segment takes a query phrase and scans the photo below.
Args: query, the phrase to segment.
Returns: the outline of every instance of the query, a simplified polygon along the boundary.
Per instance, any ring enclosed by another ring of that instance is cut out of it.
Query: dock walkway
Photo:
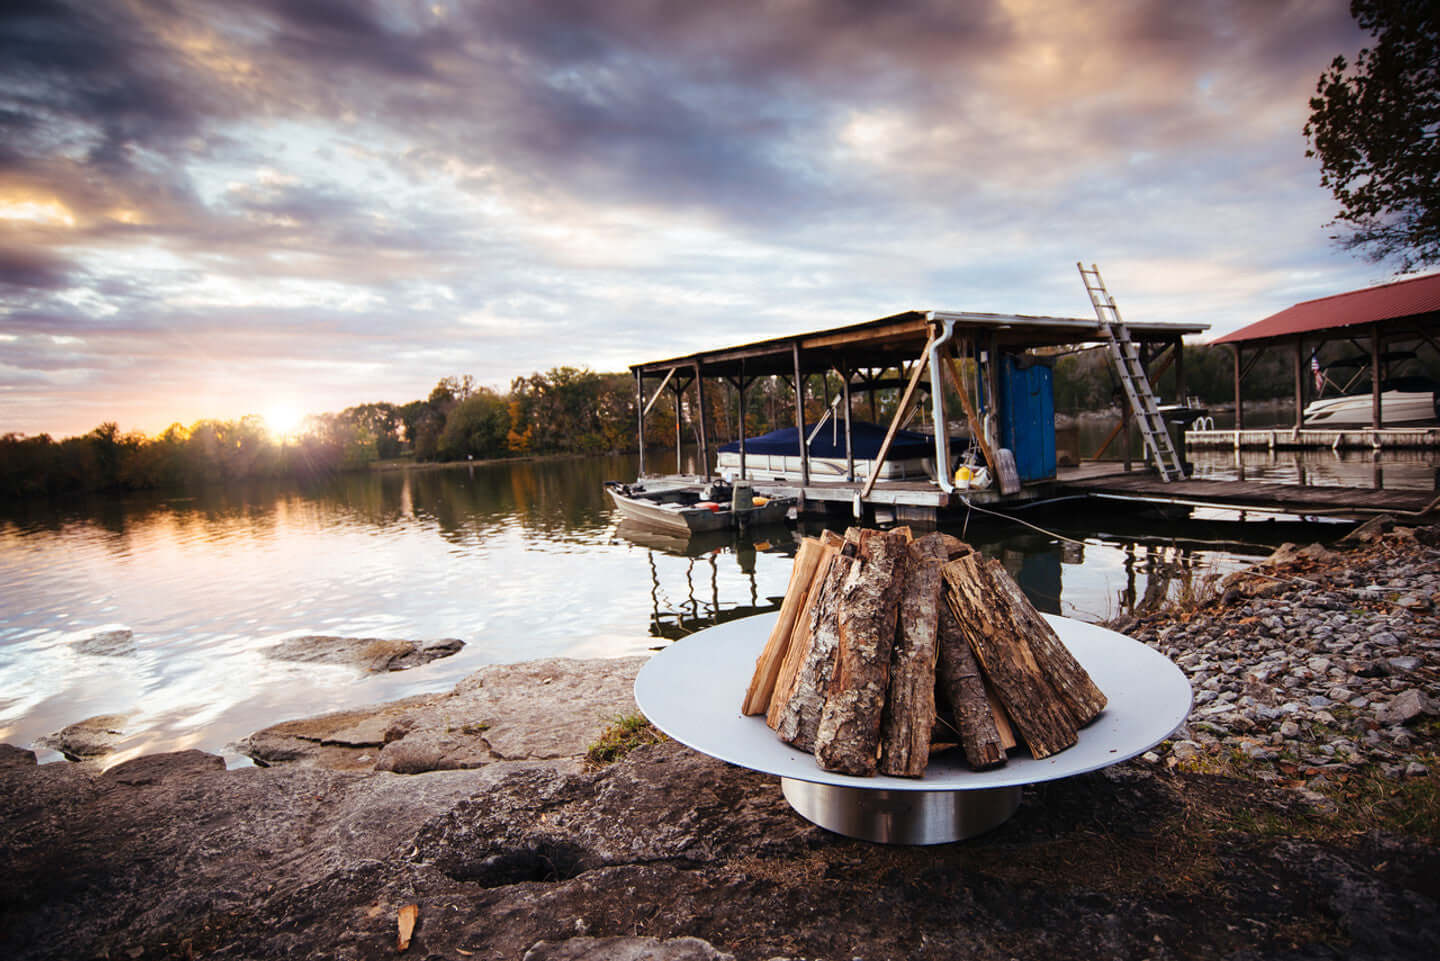
[[[1432,427],[1331,430],[1302,429],[1298,431],[1290,427],[1236,430],[1230,429],[1187,430],[1184,435],[1184,446],[1195,449],[1404,449],[1432,448],[1440,445],[1440,428]]]
[[[1179,480],[1166,483],[1149,471],[1092,473],[1061,476],[1059,485],[1070,492],[1137,501],[1289,513],[1298,515],[1356,518],[1382,513],[1417,517],[1440,507],[1440,498],[1435,491],[1404,489],[1375,489],[1334,486],[1313,486],[1234,480]]]

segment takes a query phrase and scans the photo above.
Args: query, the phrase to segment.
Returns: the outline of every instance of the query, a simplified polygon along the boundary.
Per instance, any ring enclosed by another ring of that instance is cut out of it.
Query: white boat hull
[[[1363,394],[1321,399],[1311,403],[1304,409],[1303,426],[1318,429],[1353,429],[1371,427],[1373,418],[1373,394]],[[1382,421],[1384,427],[1416,426],[1440,423],[1436,409],[1436,395],[1432,392],[1385,391],[1381,393]]]
[[[715,509],[692,507],[678,502],[630,496],[616,486],[607,485],[606,489],[622,518],[656,529],[684,535],[754,526],[784,523],[794,502],[792,498],[772,498],[764,506],[741,512],[733,511],[728,503]]]

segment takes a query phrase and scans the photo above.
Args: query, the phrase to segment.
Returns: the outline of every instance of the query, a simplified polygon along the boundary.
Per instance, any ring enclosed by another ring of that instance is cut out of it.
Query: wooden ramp
[[[1306,486],[1233,480],[1177,480],[1166,483],[1150,472],[1135,471],[1060,478],[1065,491],[1140,501],[1347,518],[1358,518],[1383,513],[1414,517],[1436,516],[1440,498],[1435,491],[1395,489],[1391,490],[1332,486]]]

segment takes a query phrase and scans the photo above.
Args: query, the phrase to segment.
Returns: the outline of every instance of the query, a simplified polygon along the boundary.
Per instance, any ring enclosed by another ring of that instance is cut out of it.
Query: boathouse
[[[1440,443],[1440,429],[1434,424],[1389,425],[1381,391],[1372,387],[1393,382],[1399,363],[1414,362],[1423,351],[1433,362],[1440,361],[1440,277],[1439,273],[1302,302],[1213,341],[1233,351],[1235,419],[1234,429],[1189,431],[1185,443],[1194,447],[1342,448],[1347,447],[1433,447]],[[1284,351],[1291,357],[1295,416],[1291,430],[1248,430],[1240,386],[1259,358],[1267,351]],[[1305,422],[1305,409],[1314,399],[1348,390],[1370,407],[1365,423],[1330,427],[1319,421]],[[1434,394],[1434,386],[1422,392]]]
[[[1051,370],[1055,357],[1071,349],[1092,347],[1106,340],[1105,325],[1098,319],[929,310],[911,310],[873,320],[789,335],[632,365],[638,400],[640,438],[644,439],[646,417],[667,390],[676,410],[676,474],[681,470],[680,450],[686,409],[698,444],[698,475],[710,477],[715,464],[710,391],[691,388],[711,380],[725,385],[721,394],[743,412],[746,394],[760,378],[776,378],[784,384],[793,409],[794,475],[768,476],[769,460],[757,471],[743,427],[734,445],[743,477],[786,489],[806,509],[869,516],[881,505],[898,520],[934,522],[964,502],[1024,502],[1054,495],[1058,481]],[[1184,397],[1183,339],[1208,329],[1200,324],[1128,323],[1137,363],[1153,379],[1172,364]],[[897,437],[920,406],[926,405],[934,454],[931,477],[886,477],[882,467]],[[877,455],[866,457],[856,451],[860,404],[875,418],[877,393],[898,399]],[[807,421],[806,402],[824,400],[832,443],[827,461],[836,472],[822,475],[814,461],[815,427]],[[957,489],[953,473],[963,445],[974,445],[973,461],[993,479],[986,489]],[[652,472],[641,443],[640,475]],[[1123,431],[1129,416],[1128,404],[1115,432]]]

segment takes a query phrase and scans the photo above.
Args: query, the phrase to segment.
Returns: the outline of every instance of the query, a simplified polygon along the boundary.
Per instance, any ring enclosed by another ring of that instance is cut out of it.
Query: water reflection
[[[759,527],[744,531],[718,531],[685,536],[657,531],[624,519],[616,526],[616,536],[646,549],[650,572],[652,609],[649,631],[653,637],[673,641],[706,628],[743,617],[778,611],[784,594],[765,597],[762,603],[757,572],[757,556],[762,553],[792,560],[798,545],[795,533],[785,526]],[[722,601],[721,582],[722,564],[738,570],[749,590],[727,593]],[[682,578],[666,562],[666,556],[686,558]]]
[[[634,480],[634,459],[603,457],[347,476],[309,487],[255,484],[176,495],[146,494],[0,504],[0,740],[23,745],[93,714],[129,714],[119,760],[137,753],[195,746],[211,751],[274,721],[448,688],[484,664],[540,657],[642,655],[656,645],[721,621],[777,609],[787,585],[797,534],[785,528],[757,532],[749,539],[671,543],[621,529],[601,485],[605,479]],[[1231,569],[1271,549],[1252,523],[1231,532],[1206,527],[1184,540],[1172,519],[1130,511],[1106,512],[1030,515],[1046,532],[976,518],[960,535],[1003,562],[1040,609],[1097,621],[1201,572]],[[274,661],[264,649],[300,634],[467,641],[461,653],[411,671],[375,676],[342,667]]]

